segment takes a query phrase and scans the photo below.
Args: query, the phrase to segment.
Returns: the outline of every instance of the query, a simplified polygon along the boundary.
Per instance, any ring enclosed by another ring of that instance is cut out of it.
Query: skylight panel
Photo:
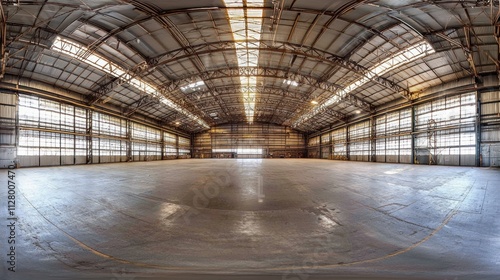
[[[424,40],[397,53],[375,65],[366,72],[364,77],[350,84],[343,89],[340,89],[335,92],[336,94],[327,100],[322,104],[316,107],[311,111],[301,116],[294,124],[294,127],[308,120],[320,112],[322,108],[325,108],[338,102],[340,102],[341,98],[365,84],[375,77],[380,76],[397,68],[407,63],[409,63],[427,55],[434,53],[435,51],[431,45]]]
[[[223,0],[227,8],[232,8],[227,11],[231,29],[233,33],[233,38],[235,42],[236,54],[239,67],[254,67],[258,66],[259,56],[259,50],[254,50],[250,51],[248,40],[254,40],[258,41],[261,39],[262,25],[262,9],[256,9],[264,6],[263,0],[246,0],[246,7],[243,7],[242,2],[237,0]],[[241,91],[243,96],[245,112],[248,123],[252,123],[254,118],[256,93],[250,90],[256,87],[257,79],[255,76],[244,77],[240,77]],[[251,43],[252,48],[257,47],[260,45]]]
[[[116,64],[96,54],[90,53],[89,55],[87,48],[69,40],[60,37],[56,37],[51,49],[58,52],[68,55],[82,62],[90,65],[116,77],[138,89],[159,99],[163,103],[169,107],[187,116],[198,123],[200,125],[207,128],[210,127],[204,121],[162,95],[156,87],[138,78],[134,78],[123,69]]]
[[[198,82],[194,82],[180,88],[184,92],[196,91],[201,89],[205,85],[204,81],[196,81]]]

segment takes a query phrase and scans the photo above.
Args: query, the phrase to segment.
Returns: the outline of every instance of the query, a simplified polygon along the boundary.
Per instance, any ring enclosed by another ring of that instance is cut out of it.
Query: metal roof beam
[[[368,75],[369,70],[355,62],[315,48],[304,47],[286,42],[276,42],[274,46],[269,42],[262,40],[254,40],[252,45],[260,45],[260,48],[248,48],[251,50],[257,50],[260,52],[275,52],[284,53],[292,55],[304,56],[308,58],[340,66],[355,73],[360,76],[370,78],[370,80],[396,92],[406,99],[411,99],[411,94],[409,90],[386,78],[376,75]],[[236,51],[234,41],[227,41],[225,42],[219,42],[203,44],[192,47],[198,55],[207,54],[212,54],[217,52],[232,51]],[[157,66],[170,63],[179,59],[188,58],[194,54],[185,49],[178,49],[162,55],[156,58],[159,61]],[[360,108],[364,110],[367,108]]]
[[[137,77],[145,75],[150,69],[145,63],[140,63],[131,69],[122,74],[120,77],[114,77],[109,81],[101,85],[94,91],[88,94],[88,104],[93,105],[99,102],[101,102],[104,97],[118,87],[129,82],[131,80]]]
[[[188,84],[197,79],[204,81],[229,77],[251,76],[264,77],[271,77],[279,79],[286,79],[295,81],[301,84],[321,89],[332,94],[337,94],[337,90],[342,90],[342,87],[338,85],[324,81],[320,81],[315,78],[310,76],[306,76],[296,73],[291,73],[288,71],[280,69],[257,67],[243,67],[241,68],[231,68],[208,71],[199,75],[195,75],[167,83],[161,86],[163,91],[170,92],[179,91],[182,85]],[[348,95],[341,98],[342,101],[346,101],[352,105],[369,112],[372,110],[372,105],[352,95]],[[307,99],[311,98],[307,95]]]
[[[143,108],[154,105],[155,104],[159,104],[158,100],[148,95],[144,95],[136,101],[129,105],[124,114],[128,117],[132,116],[134,113]]]
[[[270,95],[280,97],[287,97],[294,100],[298,102],[303,102],[307,101],[308,97],[300,92],[287,90],[282,88],[276,87],[262,86],[250,87],[249,90],[257,93],[262,94]],[[222,97],[232,94],[241,94],[240,89],[242,88],[238,85],[234,84],[230,85],[226,84],[223,86],[214,88],[213,90]],[[199,100],[206,97],[210,97],[208,90],[203,90],[195,92],[187,96],[193,101]]]

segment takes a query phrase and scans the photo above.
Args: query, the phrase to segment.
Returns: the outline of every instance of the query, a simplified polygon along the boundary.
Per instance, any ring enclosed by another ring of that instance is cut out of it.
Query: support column
[[[190,136],[190,148],[191,158],[195,158],[195,145],[194,147],[195,139],[195,135],[193,132]]]
[[[415,143],[416,139],[415,135],[416,119],[416,114],[415,110],[416,110],[415,106],[411,106],[411,163],[414,164],[416,163],[416,158],[415,160],[416,155],[415,150]]]
[[[92,138],[93,130],[93,113],[91,109],[87,109],[86,112],[86,140],[87,144],[86,157],[86,163],[89,164],[93,163],[93,136]]]
[[[132,125],[131,121],[127,119],[126,122],[126,134],[127,140],[126,144],[127,150],[127,162],[129,162],[133,161],[132,148]]]
[[[475,166],[479,167],[482,165],[481,146],[481,97],[481,93],[478,91],[476,91],[476,107],[475,134],[476,138],[475,157]]]
[[[349,137],[350,126],[348,125],[346,125],[346,139],[345,137],[346,141],[346,159],[350,161],[350,135]]]
[[[216,134],[216,130],[215,126],[213,127],[212,127],[208,133],[209,133],[210,139],[210,158],[214,158],[214,152],[213,154],[214,146],[214,138]]]
[[[376,162],[376,122],[374,117],[372,115],[370,118],[370,123],[371,131],[370,135],[371,151],[371,156],[369,160],[369,161],[374,162]]]
[[[329,134],[329,143],[330,143],[328,148],[329,150],[329,159],[333,159],[333,142],[332,131],[330,131]]]
[[[176,135],[176,144],[175,142],[176,150],[176,159],[179,159],[179,137],[180,136]]]
[[[76,153],[77,147],[76,142],[77,144],[76,127],[76,108],[74,105],[73,110],[73,146],[73,165],[76,165]]]
[[[165,134],[163,130],[160,130],[160,146],[161,150],[160,152],[161,156],[161,160],[164,160],[165,158],[165,143],[164,134]]]
[[[319,159],[323,159],[323,157],[321,156],[323,156],[322,152],[323,154],[323,144],[321,131],[319,135],[318,134],[319,140]]]
[[[308,158],[309,158],[309,145],[308,147],[309,139],[309,135],[304,135],[305,141],[305,156],[303,157]]]

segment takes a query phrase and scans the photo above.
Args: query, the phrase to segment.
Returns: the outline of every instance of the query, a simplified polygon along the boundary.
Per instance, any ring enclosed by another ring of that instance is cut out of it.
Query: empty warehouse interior
[[[498,279],[500,274],[500,22],[499,0],[344,0],[191,0],[177,1],[127,0],[2,0],[0,14],[0,209],[3,226],[0,231],[2,279],[458,279]]]

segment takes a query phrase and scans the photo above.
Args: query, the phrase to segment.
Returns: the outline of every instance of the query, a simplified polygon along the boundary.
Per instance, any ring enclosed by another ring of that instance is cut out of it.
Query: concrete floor
[[[268,159],[262,160],[240,159],[196,160],[186,160],[20,169],[16,170],[16,214],[19,218],[16,230],[17,273],[8,272],[5,260],[1,279],[26,279],[34,276],[38,279],[298,279],[362,279],[500,279],[500,169],[385,164],[303,159]],[[6,191],[2,191],[2,222],[6,223]],[[2,251],[7,243],[7,228],[3,227],[1,234]],[[7,170],[1,170],[0,176],[2,184],[7,185]],[[1,252],[1,259],[6,259],[6,252]]]

